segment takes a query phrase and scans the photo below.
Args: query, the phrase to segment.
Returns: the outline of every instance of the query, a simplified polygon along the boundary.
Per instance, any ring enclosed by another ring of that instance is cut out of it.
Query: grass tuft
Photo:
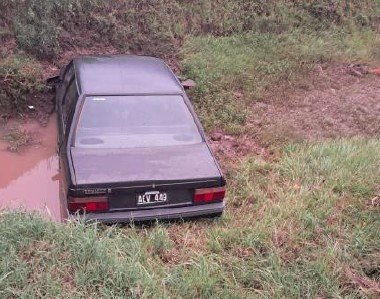
[[[26,130],[21,130],[20,128],[14,127],[10,129],[3,135],[3,140],[4,140],[9,143],[8,144],[7,149],[12,152],[20,152],[26,147],[37,144],[39,142],[36,138],[36,134],[32,132],[30,132]]]

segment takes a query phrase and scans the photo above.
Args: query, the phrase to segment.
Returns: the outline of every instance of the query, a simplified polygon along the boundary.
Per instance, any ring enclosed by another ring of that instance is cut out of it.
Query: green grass
[[[43,72],[40,63],[34,59],[24,54],[19,54],[17,55],[10,55],[0,60],[0,114],[5,113],[14,114],[15,112],[24,111],[27,105],[27,96],[34,93],[40,93],[46,91],[46,86],[43,82]]]
[[[277,161],[265,161],[249,154],[228,171],[228,198],[226,211],[222,219],[172,223],[158,223],[150,227],[109,227],[72,222],[60,224],[47,221],[36,215],[3,211],[0,215],[0,297],[94,298],[338,298],[365,298],[378,295],[380,257],[379,252],[380,141],[376,139],[343,139],[317,142],[290,144],[286,140]],[[375,29],[380,6],[378,1],[364,0],[282,1],[208,0],[183,2],[178,0],[118,0],[105,3],[97,0],[26,0],[21,10],[18,1],[0,1],[1,30],[0,83],[0,112],[20,112],[27,103],[27,97],[44,91],[42,66],[58,65],[66,50],[97,52],[111,50],[161,56],[175,66],[181,65],[184,76],[194,79],[198,85],[190,94],[203,123],[208,131],[217,129],[236,134],[249,130],[245,125],[247,118],[251,116],[250,103],[275,95],[277,88],[290,88],[302,82],[315,64],[369,63],[380,61],[379,36]],[[16,131],[6,137],[16,142],[21,135]]]
[[[289,145],[278,162],[266,162],[250,157],[245,158],[238,167],[229,174],[230,180],[227,211],[221,220],[199,220],[195,222],[157,224],[150,227],[108,227],[78,223],[59,224],[43,221],[39,217],[17,213],[2,213],[0,221],[0,296],[4,298],[38,296],[62,298],[68,297],[219,298],[306,298],[327,297],[365,298],[375,294],[373,288],[355,283],[352,273],[366,281],[379,281],[379,208],[371,205],[371,200],[379,191],[380,163],[379,140],[352,139]]]
[[[370,62],[380,59],[378,49],[380,45],[380,37],[370,30],[350,31],[336,28],[323,33],[312,31],[308,32],[295,30],[291,33],[277,34],[260,34],[250,33],[225,37],[192,37],[187,40],[182,51],[184,74],[193,79],[198,83],[193,95],[198,113],[207,129],[224,128],[228,133],[238,132],[242,129],[249,114],[249,103],[262,100],[265,96],[272,95],[278,85],[291,86],[302,80],[316,63],[325,63]]]
[[[19,127],[12,127],[12,128],[5,130],[5,132],[1,135],[2,139],[8,143],[7,149],[12,152],[20,152],[25,148],[32,145],[38,144],[39,142],[36,138],[36,134],[27,130],[20,129]]]
[[[15,37],[19,48],[33,54],[42,59],[55,57],[67,46],[81,47],[95,43],[106,43],[119,49],[143,52],[172,58],[185,36],[211,34],[217,36],[224,36],[243,32],[272,33],[289,32],[296,28],[310,28],[323,31],[332,26],[353,24],[357,26],[369,27],[375,24],[379,9],[378,1],[364,0],[352,0],[344,2],[337,0],[290,1],[286,0],[253,1],[207,0],[189,2],[178,0],[161,0],[152,2],[148,0],[118,0],[110,2],[95,0],[35,0],[23,1],[21,10],[19,1],[0,0],[0,15],[3,21],[5,30]],[[86,37],[91,34],[91,43]]]

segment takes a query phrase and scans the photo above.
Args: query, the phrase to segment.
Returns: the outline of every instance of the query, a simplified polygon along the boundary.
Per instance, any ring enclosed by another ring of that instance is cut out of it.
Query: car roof
[[[115,55],[111,56],[85,56],[74,59],[73,61],[79,92],[82,94],[105,95],[147,94],[183,94],[183,89],[179,81],[163,60],[154,57],[130,55]]]

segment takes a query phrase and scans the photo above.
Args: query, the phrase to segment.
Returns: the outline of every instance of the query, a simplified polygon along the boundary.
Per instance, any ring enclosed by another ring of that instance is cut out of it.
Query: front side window
[[[147,147],[181,145],[198,143],[202,142],[202,138],[190,112],[182,97],[178,95],[157,95],[153,96],[90,96],[86,98],[81,112],[75,135],[74,147],[99,148],[124,148]]]

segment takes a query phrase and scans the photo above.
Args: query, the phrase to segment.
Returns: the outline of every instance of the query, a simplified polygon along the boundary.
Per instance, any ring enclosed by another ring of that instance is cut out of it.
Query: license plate
[[[157,203],[162,203],[167,202],[167,192],[151,191],[150,192],[146,192],[142,194],[138,194],[137,197],[137,205],[147,205]]]

